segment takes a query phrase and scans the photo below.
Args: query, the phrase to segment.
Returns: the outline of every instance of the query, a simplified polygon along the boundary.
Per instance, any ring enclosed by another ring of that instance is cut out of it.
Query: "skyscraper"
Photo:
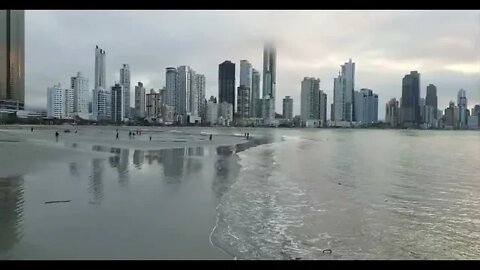
[[[129,114],[130,108],[130,93],[131,89],[130,78],[130,72],[129,65],[127,64],[123,64],[123,66],[120,70],[120,86],[121,84],[123,89],[124,107],[123,111],[124,113],[124,117],[126,118],[130,118],[130,112]]]
[[[264,122],[269,124],[275,121],[275,111],[276,89],[276,49],[273,43],[266,43],[264,47],[263,62],[263,95],[264,99],[263,104],[267,104],[268,108],[263,108],[263,112],[269,112],[268,114],[264,114]]]
[[[145,118],[145,89],[142,82],[138,82],[138,84],[139,85],[135,86],[135,115],[136,117],[141,119]]]
[[[91,102],[91,97],[88,85],[88,79],[84,77],[81,72],[78,72],[76,77],[71,77],[71,83],[70,88],[73,89],[73,111],[75,115],[79,117],[84,119],[88,119],[89,108],[88,107],[90,100]]]
[[[374,94],[372,90],[363,88],[359,91],[355,91],[355,109],[356,121],[363,124],[367,124],[376,123],[378,120],[378,95]]]
[[[186,118],[187,114],[190,110],[190,99],[192,83],[192,72],[189,66],[181,66],[177,68],[177,77],[175,97],[176,103],[175,108],[176,106],[176,113]]]
[[[334,79],[334,98],[332,106],[332,113],[331,113],[333,117],[330,119],[333,121],[345,121],[345,102],[344,104],[345,98],[345,79],[341,73],[339,73],[338,77]]]
[[[250,97],[250,88],[244,85],[240,85],[237,89],[238,93],[237,94],[237,110],[239,118],[248,118],[250,117],[249,112],[250,114],[250,101],[249,103]]]
[[[64,89],[64,103],[65,108],[64,110],[66,119],[67,117],[69,118],[74,116],[74,90],[72,89],[66,88],[68,89]]]
[[[354,82],[355,80],[355,62],[354,64],[350,58],[348,62],[344,63],[344,65],[341,65],[341,71],[336,79],[334,77],[334,91],[333,110],[334,121],[346,121],[351,122],[356,120],[355,117]]]
[[[173,67],[167,67],[166,70],[166,87],[165,100],[165,104],[171,106],[175,106],[176,104],[176,98],[175,100],[176,94],[177,73],[177,69]]]
[[[251,107],[250,105],[251,111],[251,117],[261,117],[261,105],[262,105],[260,97],[260,74],[257,70],[252,68],[252,78],[251,99]]]
[[[315,120],[319,119],[319,107],[320,103],[319,99],[320,89],[319,90],[320,84],[320,79],[317,79],[309,77],[305,77],[301,83],[301,119],[304,123],[308,120]]]
[[[161,117],[161,97],[160,93],[156,93],[154,89],[152,89],[149,91],[151,92],[146,94],[146,117],[153,120]]]
[[[104,89],[101,87],[97,87],[97,88],[93,90],[92,109],[92,115],[95,121],[110,121],[111,119],[111,92],[108,90]]]
[[[226,102],[232,105],[234,112],[235,110],[235,64],[227,60],[219,65],[219,94],[218,96],[220,105],[221,103]]]
[[[105,90],[106,88],[106,56],[105,51],[98,47],[98,45],[97,44],[95,51],[95,86],[94,84],[95,89],[101,88]]]
[[[421,121],[420,112],[420,74],[416,71],[411,71],[410,74],[405,75],[402,81],[402,86],[401,109],[401,124],[405,127],[410,127],[418,125]]]
[[[47,117],[50,118],[56,118],[60,119],[65,118],[65,99],[64,95],[65,93],[61,87],[60,83],[58,83],[58,84],[51,87],[47,88]]]
[[[25,29],[24,10],[0,10],[0,108],[19,110],[24,110],[25,102],[25,62],[24,51]]]
[[[242,85],[246,87],[251,88],[252,82],[252,67],[251,63],[247,60],[241,60],[240,63],[240,86],[242,86]]]
[[[195,81],[197,93],[198,97],[194,104],[197,108],[198,114],[196,115],[200,116],[204,121],[205,119],[206,108],[205,105],[205,92],[206,84],[205,75],[201,74],[196,74],[195,77]]]
[[[457,102],[459,113],[459,120],[458,118],[459,123],[459,127],[460,129],[464,129],[467,128],[467,101],[466,94],[465,90],[461,89],[460,89],[457,94]]]
[[[111,87],[111,105],[112,111],[111,115],[113,123],[114,122],[122,122],[125,117],[124,112],[125,107],[124,104],[124,99],[123,95],[125,92],[123,89],[123,85],[119,83],[116,83],[115,85]]]
[[[289,96],[285,96],[285,97],[283,100],[283,118],[289,120],[293,120],[293,99]]]
[[[434,118],[437,119],[438,119],[438,106],[437,89],[435,85],[431,84],[429,84],[426,89],[425,105],[430,106],[432,106],[434,109]]]
[[[348,62],[341,66],[342,70],[342,74],[344,79],[344,102],[345,110],[344,108],[345,113],[344,117],[345,121],[356,121],[355,117],[354,106],[355,108],[354,99],[354,91],[355,69],[355,62],[354,64],[350,58]]]
[[[385,122],[390,124],[390,127],[395,128],[398,126],[399,122],[400,115],[399,110],[399,102],[394,98],[392,98],[386,105],[386,109]]]
[[[320,126],[325,127],[327,123],[327,95],[324,91],[320,90],[319,93],[319,114]]]
[[[264,47],[263,62],[263,96],[270,96],[271,98],[275,98],[276,82],[276,49],[273,43],[266,43]]]

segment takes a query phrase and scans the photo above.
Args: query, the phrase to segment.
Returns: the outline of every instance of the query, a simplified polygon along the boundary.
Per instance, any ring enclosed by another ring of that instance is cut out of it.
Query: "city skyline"
[[[392,98],[401,98],[402,77],[414,69],[422,74],[420,89],[422,98],[426,93],[426,85],[433,84],[437,87],[438,109],[446,108],[450,100],[456,101],[456,92],[465,88],[470,107],[479,102],[478,57],[478,11],[353,11],[225,11],[219,12],[209,11],[26,11],[26,102],[27,108],[42,108],[46,105],[45,89],[57,81],[67,86],[68,79],[79,71],[90,81],[94,81],[93,73],[94,65],[91,55],[92,47],[97,45],[108,52],[106,83],[108,89],[119,79],[118,69],[125,63],[130,64],[132,85],[142,81],[146,88],[162,89],[165,85],[165,67],[188,65],[206,75],[206,96],[217,95],[218,83],[218,64],[229,59],[239,67],[240,60],[247,60],[261,71],[263,66],[263,45],[268,40],[274,38],[277,54],[276,99],[276,112],[281,114],[282,98],[288,95],[294,100],[294,115],[300,114],[300,83],[303,77],[318,77],[321,81],[321,87],[328,96],[330,104],[333,96],[333,79],[338,74],[339,66],[350,58],[355,62],[355,89],[368,88],[379,94],[379,104],[385,104]],[[204,20],[176,25],[167,22],[173,18],[181,18],[190,14]],[[133,37],[131,42],[118,43],[116,33],[121,29]],[[131,25],[125,25],[122,19],[140,14],[143,19]],[[72,23],[72,18],[87,16],[92,19],[79,26]],[[355,23],[356,31],[333,32],[349,23]],[[410,31],[413,22],[422,23],[423,28],[416,33]],[[240,23],[231,38],[224,38],[223,34],[232,31],[235,23]],[[134,31],[137,27],[158,24],[158,31],[149,26],[143,31]],[[228,18],[220,27],[211,21],[220,18]],[[51,40],[52,33],[65,35],[63,40]],[[327,28],[320,24],[325,20],[337,21]],[[384,106],[379,106],[379,118],[383,120],[385,113]],[[262,16],[270,17],[275,27],[268,28],[269,23]],[[162,33],[163,38],[157,40],[148,37]],[[239,82],[239,70],[235,69],[236,82]],[[315,18],[319,19],[312,25],[305,24]],[[55,31],[45,32],[48,27],[54,27]],[[172,35],[172,29],[182,30]],[[133,42],[138,38],[145,42]],[[330,105],[326,114],[330,116]],[[102,27],[92,27],[92,23]],[[45,69],[46,63],[51,68]]]

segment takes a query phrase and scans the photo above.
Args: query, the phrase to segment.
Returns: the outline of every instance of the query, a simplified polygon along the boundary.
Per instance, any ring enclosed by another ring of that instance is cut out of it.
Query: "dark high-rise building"
[[[269,95],[272,99],[276,97],[275,93],[276,83],[276,49],[273,43],[268,43],[264,45],[263,64],[263,96]]]
[[[437,89],[435,85],[431,84],[429,84],[426,89],[426,93],[425,104],[427,106],[432,106],[434,109],[434,118],[437,119],[438,119],[438,115],[437,117],[438,111],[438,106]]]
[[[25,26],[24,19],[24,10],[0,10],[0,108],[19,110],[24,110],[25,96],[25,89],[24,70],[25,66],[24,55]]]
[[[235,64],[230,61],[225,61],[219,65],[219,103],[226,102],[232,104],[233,108],[233,111],[235,111]]]
[[[319,95],[319,103],[320,101],[319,108],[319,119],[321,122],[320,126],[325,127],[327,123],[327,94],[322,90],[320,90]]]
[[[420,74],[416,71],[411,71],[410,74],[405,75],[402,81],[402,86],[401,109],[401,122],[404,127],[411,127],[421,123],[420,110]]]

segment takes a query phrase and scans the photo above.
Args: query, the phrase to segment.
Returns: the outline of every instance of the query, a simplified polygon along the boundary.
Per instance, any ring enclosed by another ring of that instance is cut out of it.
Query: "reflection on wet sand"
[[[133,156],[133,164],[137,169],[141,170],[144,162],[145,156],[145,152],[141,150],[135,150]]]
[[[116,169],[118,173],[118,181],[122,186],[127,184],[129,180],[128,166],[129,162],[129,149],[112,148],[110,153],[115,153],[116,155],[112,157],[109,158],[110,167]]]
[[[92,174],[90,177],[90,181],[89,192],[93,194],[93,204],[100,204],[104,194],[103,193],[103,176],[105,168],[104,165],[105,160],[101,159],[93,159],[92,162]]]
[[[9,177],[0,177],[0,259],[1,259],[8,254],[4,254],[11,249],[21,238],[21,229],[23,210],[24,199],[23,180],[22,176],[11,176]]]

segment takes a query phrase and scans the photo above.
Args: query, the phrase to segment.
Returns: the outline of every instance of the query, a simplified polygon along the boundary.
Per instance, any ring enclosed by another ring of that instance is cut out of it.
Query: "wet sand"
[[[105,158],[112,155],[108,153],[100,153],[102,148],[130,148],[138,150],[153,150],[213,146],[213,147],[233,145],[246,142],[244,137],[220,134],[215,134],[210,142],[209,133],[199,130],[166,127],[162,128],[129,127],[81,126],[76,127],[68,126],[34,126],[34,131],[29,130],[32,126],[11,125],[13,126],[0,126],[0,177],[30,172],[40,168],[46,164],[60,161],[67,162],[72,162],[87,158]],[[135,131],[142,130],[142,135],[129,136],[129,131]],[[101,146],[95,151],[91,151],[92,146]],[[119,133],[119,140],[116,139],[116,132],[117,128]],[[55,137],[55,132],[59,133],[58,141]],[[70,130],[69,134],[64,132]]]
[[[115,139],[116,127],[80,126],[76,128],[61,126],[34,126],[34,132],[30,132],[30,126],[0,126],[0,229],[0,259],[233,259],[229,255],[212,245],[209,238],[217,218],[216,208],[222,197],[236,180],[239,172],[238,157],[235,153],[254,145],[252,140],[247,142],[243,136],[233,135],[238,131],[207,128],[141,128],[142,135],[129,138],[128,133],[138,128],[119,127],[119,140]],[[45,204],[49,201],[62,201],[63,203]],[[55,139],[55,131],[59,131],[59,139]],[[208,137],[210,133],[214,133],[212,142]],[[72,132],[65,133],[66,128]]]

